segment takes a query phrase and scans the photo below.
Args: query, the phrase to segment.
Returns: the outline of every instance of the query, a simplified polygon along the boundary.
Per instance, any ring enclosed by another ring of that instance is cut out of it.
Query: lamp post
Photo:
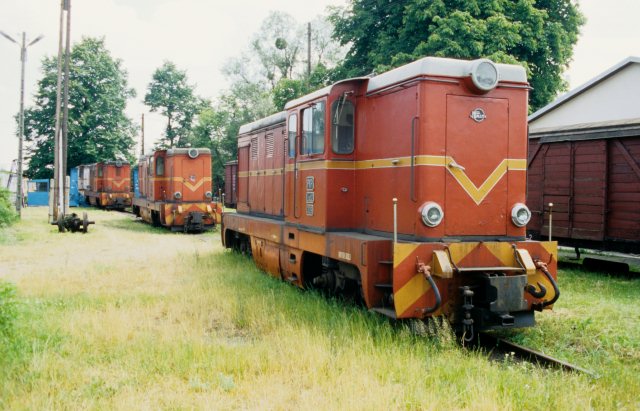
[[[37,37],[28,44],[26,44],[26,33],[22,32],[22,41],[19,43],[9,35],[1,31],[0,34],[10,41],[20,46],[21,50],[20,58],[21,62],[21,82],[20,101],[19,124],[19,133],[18,168],[16,202],[16,211],[21,218],[21,211],[23,199],[22,184],[22,169],[23,149],[24,127],[24,99],[25,77],[25,65],[27,54],[27,48],[36,43],[44,37],[41,35]]]

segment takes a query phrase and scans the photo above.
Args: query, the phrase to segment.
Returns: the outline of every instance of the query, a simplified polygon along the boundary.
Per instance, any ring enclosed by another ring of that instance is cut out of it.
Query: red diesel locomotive
[[[106,161],[88,165],[83,165],[79,166],[79,189],[83,191],[87,203],[91,205],[109,209],[113,209],[122,210],[126,207],[131,206],[130,180],[130,164],[126,161],[114,160],[116,161]]]
[[[220,205],[212,201],[211,158],[210,150],[205,148],[176,148],[167,150],[157,150],[152,154],[140,159],[137,172],[138,186],[133,199],[133,213],[147,222],[157,226],[170,227],[173,231],[200,232],[214,228],[219,221],[222,210]]]
[[[337,292],[359,292],[368,308],[393,318],[423,318],[443,315],[469,341],[477,330],[533,325],[535,310],[550,309],[559,296],[556,280],[556,242],[527,241],[524,228],[532,215],[526,205],[527,125],[528,82],[521,66],[497,64],[485,59],[470,61],[428,57],[373,77],[344,80],[288,103],[285,111],[241,127],[238,140],[237,213],[223,213],[221,235],[225,246],[250,253],[260,268],[299,287],[314,286]]]

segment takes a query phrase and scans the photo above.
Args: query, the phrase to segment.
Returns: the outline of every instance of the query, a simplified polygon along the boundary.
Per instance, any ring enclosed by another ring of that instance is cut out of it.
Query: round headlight
[[[438,225],[442,222],[444,215],[442,208],[438,204],[434,202],[429,202],[424,204],[421,211],[421,215],[423,223],[429,227],[434,227]]]
[[[182,197],[182,196],[181,192],[178,191],[174,193],[174,197],[177,199],[181,199]]]
[[[516,203],[512,209],[511,216],[514,224],[519,227],[523,227],[529,222],[531,217],[531,213],[527,206],[521,203]]]
[[[473,62],[470,72],[471,79],[475,87],[482,91],[489,91],[496,87],[498,80],[498,70],[495,64],[491,61],[487,59],[481,59]]]
[[[193,159],[197,158],[199,154],[199,152],[197,148],[190,148],[188,151],[188,156]]]
[[[212,197],[212,193],[211,191],[207,191],[205,194],[205,195],[207,198],[211,198]]]

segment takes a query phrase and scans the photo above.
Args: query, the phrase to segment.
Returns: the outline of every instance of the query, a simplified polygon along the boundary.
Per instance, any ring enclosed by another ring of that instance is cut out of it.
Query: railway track
[[[598,379],[599,376],[593,372],[584,368],[550,356],[541,352],[506,340],[487,333],[479,333],[478,337],[473,347],[479,348],[485,350],[494,360],[503,359],[507,356],[523,361],[526,361],[550,368],[559,368],[569,372],[575,372],[584,373]]]

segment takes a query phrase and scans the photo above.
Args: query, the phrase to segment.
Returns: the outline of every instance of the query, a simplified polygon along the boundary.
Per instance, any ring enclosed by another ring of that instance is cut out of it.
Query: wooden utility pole
[[[69,82],[70,38],[70,0],[61,0],[59,23],[58,73],[55,121],[54,158],[54,178],[53,193],[52,209],[50,213],[52,219],[51,223],[55,223],[64,217],[66,210],[65,194],[66,190],[67,143],[68,127],[68,104]],[[66,12],[66,34],[64,68],[62,59],[63,53],[63,40],[65,39],[64,22],[65,10]],[[64,96],[62,91],[63,87],[63,69],[64,71]],[[61,122],[61,110],[62,112],[62,125]]]
[[[59,38],[58,51],[57,74],[56,106],[55,117],[54,157],[54,179],[52,194],[53,198],[50,202],[52,209],[50,212],[51,219],[50,223],[54,223],[58,221],[58,215],[59,211],[58,207],[59,185],[60,151],[60,117],[62,93],[62,61],[63,39],[63,28],[65,5],[65,0],[61,0],[59,22]]]
[[[70,80],[69,76],[70,52],[70,37],[71,19],[70,6],[71,0],[65,0],[67,13],[66,28],[65,63],[64,90],[63,105],[62,140],[62,159],[61,176],[62,182],[61,199],[62,212],[63,218],[67,213],[67,208],[66,195],[68,188],[66,176],[67,172],[68,142],[68,117],[69,95],[69,86]]]
[[[311,71],[311,24],[309,21],[307,29],[307,33],[308,47],[307,54],[307,58],[308,56],[307,63],[307,75],[308,79],[310,79]]]

